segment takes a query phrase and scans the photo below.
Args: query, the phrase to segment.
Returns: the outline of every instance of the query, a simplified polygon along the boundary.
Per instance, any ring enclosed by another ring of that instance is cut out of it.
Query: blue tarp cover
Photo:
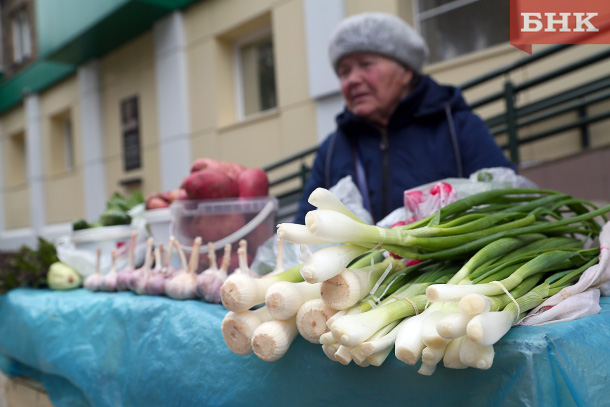
[[[164,406],[351,406],[398,405],[437,406],[595,406],[610,405],[609,381],[610,369],[610,298],[601,298],[601,314],[574,321],[535,327],[516,326],[495,346],[496,356],[492,368],[484,371],[475,369],[455,370],[439,366],[431,377],[417,374],[418,366],[406,365],[391,355],[381,367],[345,366],[327,359],[320,347],[298,337],[284,357],[275,362],[264,362],[254,355],[242,356],[231,353],[225,345],[219,328],[226,311],[222,306],[196,301],[177,301],[159,297],[137,296],[131,293],[92,293],[82,289],[64,292],[44,290],[17,289],[0,296],[0,369],[10,376],[24,375],[38,379],[44,384],[53,403],[56,407],[81,406]]]

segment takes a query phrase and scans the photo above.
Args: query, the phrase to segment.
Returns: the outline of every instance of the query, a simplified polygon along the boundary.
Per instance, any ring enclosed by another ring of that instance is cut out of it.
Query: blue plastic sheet
[[[485,371],[473,369],[453,370],[439,366],[431,377],[417,374],[417,367],[404,364],[391,355],[381,367],[362,368],[352,364],[345,366],[327,359],[319,347],[298,337],[284,357],[275,362],[264,362],[254,355],[238,356],[226,349],[219,327],[226,312],[221,306],[197,301],[177,301],[159,297],[136,296],[131,293],[93,293],[83,290],[60,292],[41,290],[17,289],[0,297],[0,367],[7,375],[26,375],[40,380],[45,386],[52,402],[56,407],[87,406],[307,406],[341,405],[358,406],[409,404],[421,406],[460,405],[495,406],[602,406],[610,403],[607,385],[610,372],[610,298],[601,298],[601,314],[574,321],[536,327],[516,326],[495,347],[496,355],[492,368]]]

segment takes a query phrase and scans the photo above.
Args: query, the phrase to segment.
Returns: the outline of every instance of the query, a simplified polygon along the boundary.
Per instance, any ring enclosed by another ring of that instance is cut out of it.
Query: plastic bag
[[[519,175],[513,169],[502,167],[495,167],[482,169],[470,175],[469,179],[463,178],[448,178],[419,186],[405,191],[405,206],[397,209],[376,224],[377,226],[389,228],[397,224],[406,224],[427,217],[442,207],[454,201],[479,193],[495,189],[512,188],[528,188],[537,189],[536,184],[524,177]]]
[[[90,250],[86,250],[78,249],[72,241],[70,235],[66,235],[58,238],[55,242],[55,246],[58,259],[62,262],[72,267],[84,278],[96,272],[97,254]],[[138,231],[134,255],[134,263],[136,266],[141,265],[144,261],[146,246],[146,233],[142,224]],[[129,248],[130,244],[128,243],[118,247],[115,267],[118,272],[123,269],[128,265]],[[100,257],[100,271],[103,275],[111,269],[111,253],[103,253]]]

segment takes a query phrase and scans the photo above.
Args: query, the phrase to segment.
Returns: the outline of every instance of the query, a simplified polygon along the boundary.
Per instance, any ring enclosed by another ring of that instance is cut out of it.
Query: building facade
[[[334,128],[334,116],[344,107],[338,83],[327,59],[327,40],[333,28],[344,17],[366,11],[383,11],[398,15],[418,28],[431,47],[431,59],[424,71],[444,83],[461,84],[474,77],[523,58],[525,54],[509,45],[509,0],[485,1],[375,0],[111,0],[87,3],[80,0],[0,0],[2,42],[0,99],[0,250],[11,250],[23,244],[33,244],[38,235],[50,238],[69,232],[73,219],[95,220],[114,191],[128,193],[137,189],[145,194],[176,188],[189,170],[191,162],[200,156],[238,162],[249,167],[261,167],[316,145]],[[578,135],[567,132],[559,138],[529,144],[520,151],[523,165],[548,161],[579,151]],[[576,85],[609,71],[610,63],[602,62],[583,75],[568,77],[560,84],[520,94],[520,101],[531,101]],[[592,145],[600,148],[610,143],[607,120],[591,128]],[[546,65],[513,70],[510,75],[517,83],[553,67],[552,61]],[[581,45],[558,57],[561,61],[583,59],[600,49]],[[469,100],[477,99],[493,88],[502,87],[503,77],[465,93]],[[501,103],[476,110],[483,116],[493,116],[504,109]]]

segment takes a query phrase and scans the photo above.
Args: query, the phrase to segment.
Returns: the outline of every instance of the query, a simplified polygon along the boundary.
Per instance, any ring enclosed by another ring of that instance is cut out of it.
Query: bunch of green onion
[[[316,251],[300,265],[269,277],[249,280],[244,276],[230,277],[220,290],[224,305],[230,311],[223,322],[223,335],[229,348],[240,355],[253,352],[264,360],[276,360],[283,355],[299,333],[310,342],[321,344],[323,352],[331,359],[347,365],[352,361],[361,366],[379,366],[394,349],[397,358],[409,364],[421,361],[420,374],[432,374],[441,359],[446,367],[488,369],[493,361],[493,345],[530,310],[577,280],[582,272],[598,261],[599,248],[584,249],[585,241],[592,242],[602,229],[596,218],[610,211],[610,206],[600,209],[588,202],[553,191],[525,189],[508,189],[487,191],[449,204],[429,217],[405,226],[388,229],[364,224],[326,189],[316,189],[308,201],[317,208],[306,215],[306,225],[282,224],[278,225],[278,237],[283,240],[306,245],[326,242],[343,243]],[[409,266],[387,253],[421,261]],[[279,292],[291,292],[278,306]],[[254,321],[242,326],[234,321],[243,319]]]

